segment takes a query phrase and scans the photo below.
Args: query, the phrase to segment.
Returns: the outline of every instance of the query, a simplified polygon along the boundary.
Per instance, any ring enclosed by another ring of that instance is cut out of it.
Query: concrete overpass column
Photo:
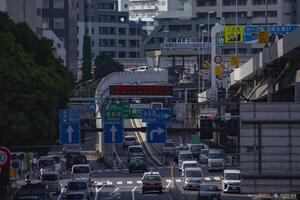
[[[295,102],[300,102],[300,71],[299,69],[296,73],[295,82]]]

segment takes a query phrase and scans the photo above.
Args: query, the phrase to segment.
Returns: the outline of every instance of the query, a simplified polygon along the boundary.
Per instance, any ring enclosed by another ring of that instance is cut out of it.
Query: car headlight
[[[187,183],[191,181],[189,179],[185,179],[186,184]]]

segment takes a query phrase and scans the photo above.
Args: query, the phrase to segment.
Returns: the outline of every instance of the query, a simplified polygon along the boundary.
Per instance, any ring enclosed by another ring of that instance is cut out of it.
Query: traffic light
[[[206,131],[210,131],[213,127],[213,123],[215,119],[215,116],[210,114],[206,114],[208,115],[200,115],[200,127],[204,129]]]

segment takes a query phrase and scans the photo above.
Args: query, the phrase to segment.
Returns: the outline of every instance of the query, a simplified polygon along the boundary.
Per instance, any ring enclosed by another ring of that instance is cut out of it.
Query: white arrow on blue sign
[[[123,127],[123,123],[104,123],[104,143],[123,143],[123,138],[124,134]]]
[[[165,123],[148,123],[147,126],[147,143],[166,143],[167,134],[166,125]]]
[[[169,122],[171,121],[172,113],[171,114],[171,109],[162,109],[158,110],[150,109],[143,109],[141,113],[141,115],[143,122],[147,122],[156,121],[165,122],[163,123]]]
[[[61,144],[79,144],[80,142],[80,124],[62,124],[60,127],[60,131],[61,135],[60,136]]]

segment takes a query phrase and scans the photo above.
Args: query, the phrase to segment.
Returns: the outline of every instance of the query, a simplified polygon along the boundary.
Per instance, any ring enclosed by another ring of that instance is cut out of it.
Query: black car
[[[47,191],[47,187],[45,184],[41,183],[36,183],[34,184],[28,184],[21,186],[21,187],[16,193],[13,197],[13,200],[30,199],[46,200],[50,199],[49,198]]]
[[[74,159],[75,158],[79,156],[80,156],[82,155],[78,152],[74,153],[76,152],[71,152],[73,153],[67,153],[65,154],[66,162],[66,168],[67,170],[72,168]]]
[[[221,200],[221,196],[220,191],[217,185],[205,184],[204,184],[200,186],[200,192],[199,190],[197,200]]]

